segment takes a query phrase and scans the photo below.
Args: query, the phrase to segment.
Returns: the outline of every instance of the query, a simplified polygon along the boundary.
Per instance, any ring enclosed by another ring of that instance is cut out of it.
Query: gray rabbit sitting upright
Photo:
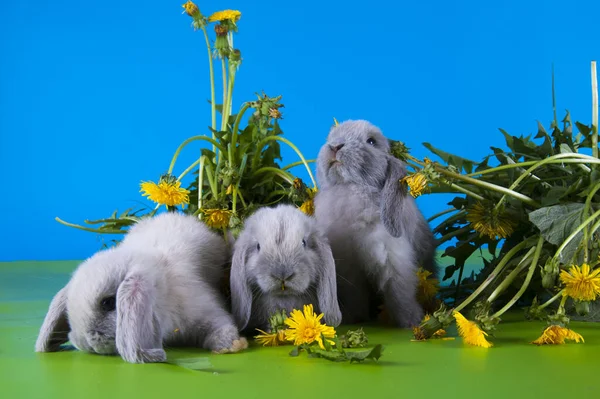
[[[399,181],[406,176],[405,164],[391,155],[389,142],[377,127],[366,121],[345,121],[333,127],[319,153],[317,162],[317,176],[320,188],[315,198],[315,216],[319,225],[326,233],[335,258],[338,278],[338,294],[343,316],[343,323],[359,323],[371,318],[371,305],[376,295],[381,295],[392,322],[398,327],[410,327],[418,324],[424,313],[416,298],[417,280],[416,272],[419,266],[436,274],[435,245],[433,234],[413,199]]]
[[[340,324],[341,314],[337,299],[334,260],[329,246],[325,237],[317,231],[314,219],[306,215],[292,205],[281,205],[271,208],[265,207],[258,210],[245,221],[244,228],[235,244],[230,277],[232,312],[241,330],[268,329],[270,315],[283,309],[289,313],[294,309],[302,309],[304,305],[312,304],[317,313],[324,313],[324,322],[335,327]]]
[[[132,227],[121,243],[115,247],[98,252],[79,266],[66,286],[59,291],[52,300],[35,345],[36,352],[58,351],[62,343],[69,341],[79,350],[101,354],[119,354],[126,362],[137,363],[163,362],[167,359],[163,344],[173,346],[181,345],[202,347],[218,353],[237,352],[247,347],[247,340],[240,336],[232,316],[225,310],[224,301],[218,291],[218,285],[228,259],[228,252],[224,239],[210,230],[195,217],[170,212],[140,221]]]

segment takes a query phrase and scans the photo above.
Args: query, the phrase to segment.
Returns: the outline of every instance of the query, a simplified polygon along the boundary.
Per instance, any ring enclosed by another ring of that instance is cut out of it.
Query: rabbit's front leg
[[[203,347],[216,353],[222,354],[227,353],[233,353],[241,351],[249,347],[246,338],[240,336],[238,329],[230,315],[224,312],[214,312],[202,326],[204,337]]]
[[[383,288],[384,299],[386,308],[395,325],[401,328],[411,328],[420,324],[423,317],[423,310],[416,297],[416,279],[412,278],[406,278],[395,273],[386,283]]]

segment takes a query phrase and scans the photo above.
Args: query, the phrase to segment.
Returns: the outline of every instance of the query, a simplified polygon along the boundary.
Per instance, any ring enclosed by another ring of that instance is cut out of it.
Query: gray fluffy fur
[[[389,142],[377,127],[366,121],[358,120],[341,123],[330,131],[326,143],[320,150],[317,162],[317,176],[320,188],[315,200],[315,215],[319,225],[327,234],[336,262],[338,281],[338,293],[344,323],[358,323],[370,318],[370,302],[374,293],[382,296],[392,320],[398,327],[410,327],[419,323],[424,313],[416,298],[417,277],[415,273],[419,265],[435,274],[437,269],[434,257],[435,245],[433,234],[415,202],[398,181],[406,175],[405,165],[390,154]]]
[[[337,299],[334,259],[326,239],[316,228],[315,220],[291,205],[281,205],[271,208],[261,208],[245,221],[244,229],[236,241],[232,264],[230,281],[232,301],[232,312],[241,330],[255,328],[268,329],[268,319],[271,314],[284,309],[289,312],[294,309],[301,309],[306,304],[313,304],[315,311],[324,314],[324,321],[333,326],[340,325],[341,314]]]
[[[57,351],[62,343],[69,341],[80,350],[101,354],[119,354],[125,361],[133,363],[163,362],[167,359],[163,346],[199,346],[219,353],[236,352],[247,347],[247,341],[240,336],[232,316],[226,311],[218,290],[218,284],[228,259],[225,241],[196,218],[178,213],[167,213],[137,222],[118,246],[98,252],[79,266],[66,286],[58,292],[52,301],[40,331],[35,347],[36,352]],[[101,305],[102,299],[115,297],[116,310],[108,310]]]

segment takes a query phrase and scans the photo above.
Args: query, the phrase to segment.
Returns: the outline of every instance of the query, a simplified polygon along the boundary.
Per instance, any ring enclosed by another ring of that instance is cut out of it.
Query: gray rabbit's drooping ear
[[[68,341],[68,335],[70,331],[70,327],[68,321],[66,309],[67,297],[67,287],[65,286],[56,294],[52,300],[36,341],[35,348],[35,352],[51,352],[60,350],[60,345]]]
[[[117,320],[115,341],[118,353],[127,361],[133,363],[141,363],[164,362],[166,358],[166,354],[162,347],[162,338],[159,324],[153,309],[155,302],[155,293],[152,283],[142,274],[135,273],[128,275],[118,288],[116,299],[117,303]]]
[[[400,181],[400,180],[406,176],[406,169],[403,163],[399,160],[391,156],[387,156],[387,166],[386,179],[381,194],[381,220],[385,228],[389,234],[395,237],[399,237],[404,233],[406,228],[411,229],[411,222],[415,217],[405,205],[406,198],[408,193],[406,189]],[[415,218],[414,222],[418,222]]]
[[[320,268],[320,273],[317,291],[318,295],[319,307],[320,312],[324,313],[324,320],[331,326],[336,327],[342,322],[342,316],[337,297],[336,273],[335,264],[331,249],[325,237],[317,237],[315,243],[316,251],[321,260],[323,267]]]
[[[252,303],[252,295],[248,285],[246,269],[246,262],[248,250],[248,243],[245,238],[239,237],[235,245],[230,274],[230,283],[232,312],[238,327],[241,331],[246,327],[250,319]]]

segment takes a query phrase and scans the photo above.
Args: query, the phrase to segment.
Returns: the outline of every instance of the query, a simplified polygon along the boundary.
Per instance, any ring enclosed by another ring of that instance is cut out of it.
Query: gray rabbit
[[[338,294],[344,323],[358,323],[369,319],[373,301],[380,295],[394,324],[400,327],[410,327],[418,324],[423,316],[423,311],[416,298],[417,279],[416,272],[419,266],[436,274],[435,245],[433,234],[413,199],[399,181],[406,175],[405,164],[391,155],[389,142],[377,127],[366,121],[345,121],[333,127],[319,153],[317,163],[317,176],[320,188],[315,198],[315,216],[319,225],[326,233],[335,258],[338,278]]]
[[[163,344],[173,346],[185,345],[202,347],[218,353],[236,352],[247,347],[247,340],[240,336],[232,316],[224,309],[224,301],[218,292],[218,284],[227,262],[227,250],[224,239],[210,230],[195,217],[171,212],[143,220],[134,225],[119,246],[98,252],[79,266],[66,286],[59,291],[52,300],[35,345],[36,352],[57,351],[62,343],[69,341],[80,350],[101,354],[119,354],[126,362],[137,363],[163,362],[167,359]]]
[[[336,327],[341,322],[341,313],[338,304],[334,260],[326,238],[317,230],[315,220],[291,205],[280,205],[275,207],[265,207],[258,210],[245,221],[244,228],[235,244],[230,277],[232,312],[241,330],[257,328],[268,329],[268,320],[270,315],[283,309],[289,312],[294,309],[302,309],[304,304],[313,304],[316,313],[324,313],[324,322]]]

